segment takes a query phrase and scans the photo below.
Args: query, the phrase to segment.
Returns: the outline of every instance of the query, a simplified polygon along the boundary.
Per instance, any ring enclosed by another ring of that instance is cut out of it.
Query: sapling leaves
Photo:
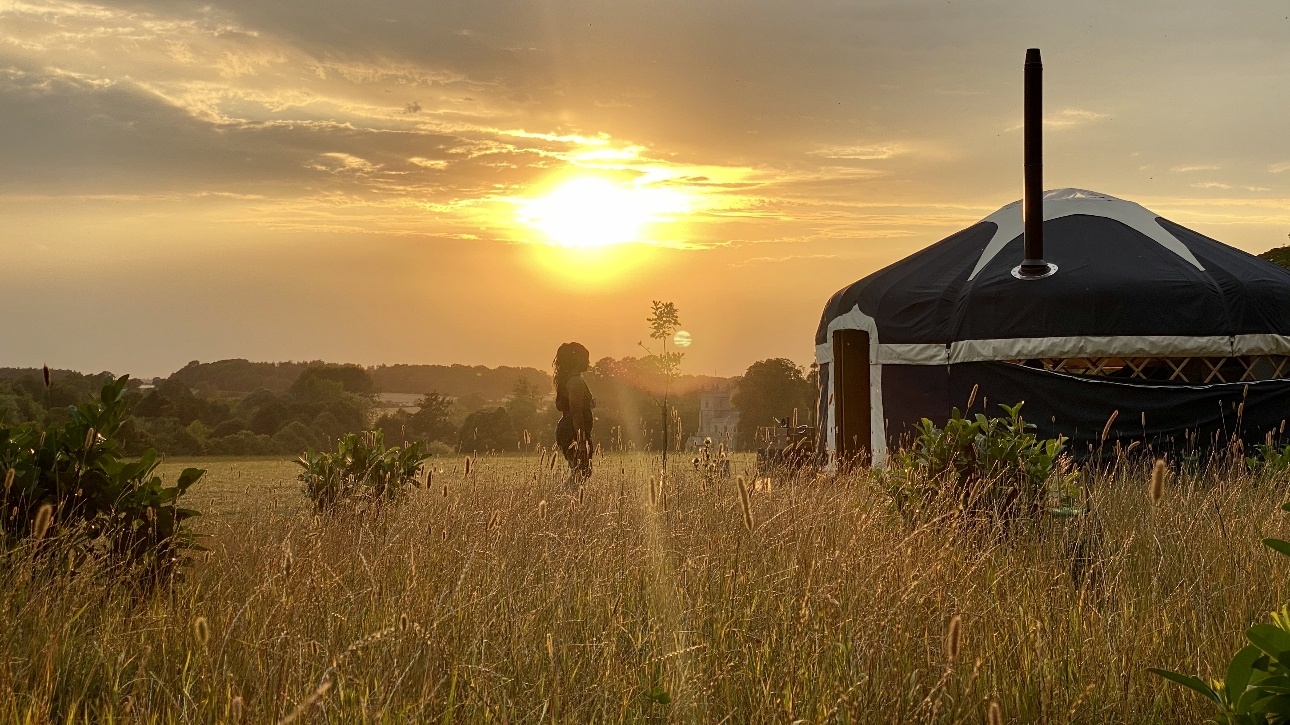
[[[1263,539],[1262,543],[1266,546],[1286,556],[1290,556],[1290,543],[1283,540],[1270,538],[1266,539]]]
[[[1148,668],[1149,672],[1183,686],[1203,695],[1220,706],[1227,706],[1220,694],[1199,678],[1159,668]]]
[[[0,428],[0,467],[13,471],[13,485],[4,493],[2,542],[14,546],[33,531],[31,524],[44,506],[58,512],[51,523],[79,556],[93,552],[143,573],[141,580],[154,582],[167,575],[185,561],[180,552],[193,548],[193,535],[182,524],[198,512],[176,506],[180,496],[206,473],[194,467],[183,472],[175,486],[167,488],[161,478],[151,475],[158,463],[155,451],[146,449],[136,461],[122,461],[119,433],[128,416],[126,389],[128,377],[106,378],[97,397],[68,410],[68,421],[46,428],[33,423]]]

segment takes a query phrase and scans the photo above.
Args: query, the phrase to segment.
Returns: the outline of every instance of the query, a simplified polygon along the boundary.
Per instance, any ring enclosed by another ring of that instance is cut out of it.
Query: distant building
[[[689,439],[690,447],[700,446],[706,438],[711,438],[714,444],[724,443],[727,447],[733,447],[741,415],[732,406],[733,385],[723,384],[700,393],[699,427]]]

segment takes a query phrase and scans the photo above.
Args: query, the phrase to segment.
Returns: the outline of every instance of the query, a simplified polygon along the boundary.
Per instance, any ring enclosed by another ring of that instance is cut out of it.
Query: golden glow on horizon
[[[692,209],[688,196],[680,191],[620,183],[598,176],[575,176],[563,182],[544,195],[520,202],[516,217],[520,223],[541,233],[547,243],[562,247],[581,249],[594,249],[635,242],[657,242],[662,240],[649,238],[650,226],[674,220],[677,215],[688,213]]]

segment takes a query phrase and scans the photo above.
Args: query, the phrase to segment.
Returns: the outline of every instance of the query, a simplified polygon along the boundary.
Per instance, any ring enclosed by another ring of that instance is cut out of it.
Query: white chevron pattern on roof
[[[1187,247],[1157,222],[1158,215],[1135,203],[1093,191],[1071,188],[1046,191],[1043,196],[1043,216],[1045,221],[1080,214],[1110,218],[1121,222],[1152,239],[1198,269],[1204,272],[1204,268]],[[1023,233],[1022,201],[1018,200],[1003,207],[983,220],[997,224],[997,229],[968,278],[972,280],[1008,243]]]

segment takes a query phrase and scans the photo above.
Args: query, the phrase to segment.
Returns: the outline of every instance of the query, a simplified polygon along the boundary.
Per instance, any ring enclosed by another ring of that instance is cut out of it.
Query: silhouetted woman
[[[576,486],[591,475],[592,433],[592,412],[595,402],[585,381],[581,378],[581,374],[589,369],[589,351],[582,345],[575,342],[568,342],[559,347],[553,362],[553,373],[555,389],[555,404],[562,416],[556,427],[557,444],[572,469],[566,483]]]

